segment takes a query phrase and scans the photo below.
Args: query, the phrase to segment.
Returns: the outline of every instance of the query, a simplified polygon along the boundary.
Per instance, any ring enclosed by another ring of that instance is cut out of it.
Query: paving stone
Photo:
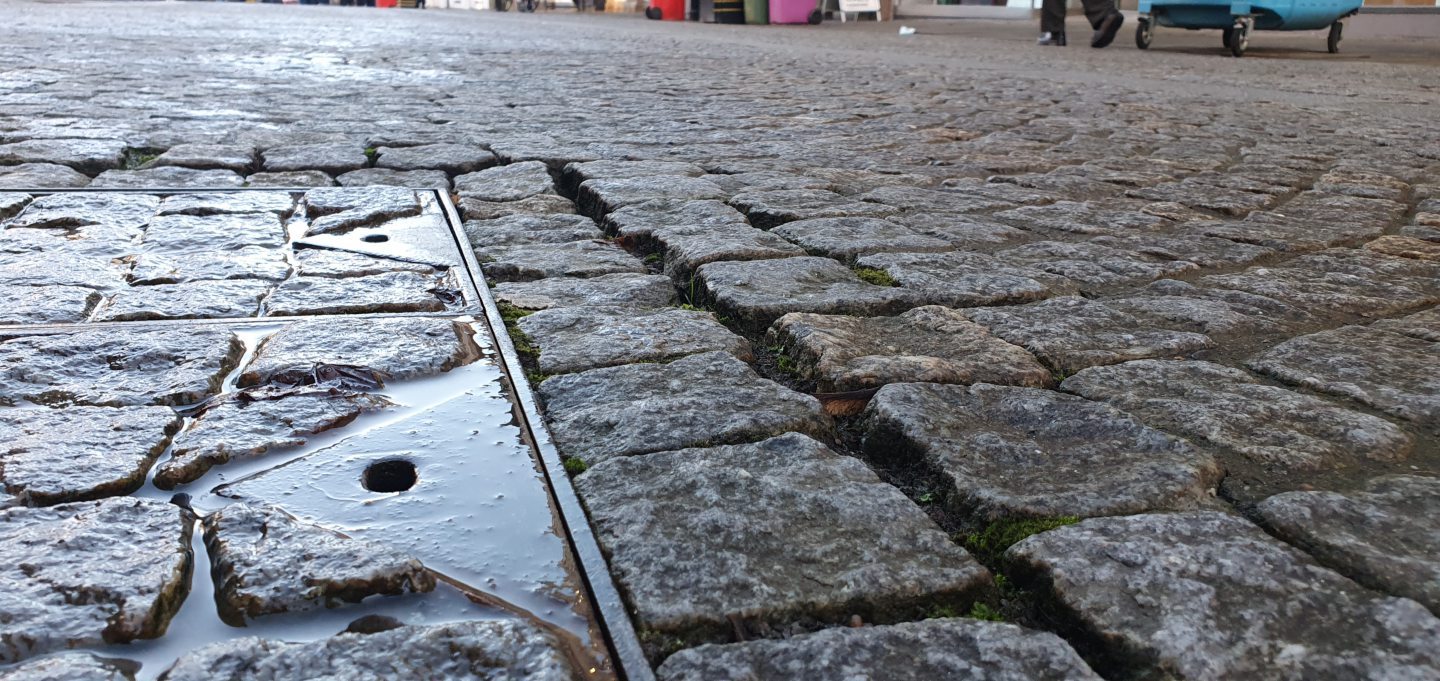
[[[178,194],[164,197],[157,211],[157,215],[181,215],[204,216],[229,214],[272,213],[281,218],[288,218],[294,210],[296,198],[288,192],[246,191],[241,192],[205,194]]]
[[[664,176],[699,178],[707,173],[704,169],[694,164],[682,162],[645,160],[637,161],[598,160],[594,161],[571,163],[566,165],[560,176],[560,184],[568,194],[577,194],[582,184],[589,180],[615,180],[645,178]]]
[[[280,172],[263,172],[251,174],[246,177],[246,185],[253,187],[327,187],[335,186],[336,180],[329,174],[316,170],[296,170]]]
[[[1043,206],[1026,206],[996,213],[993,218],[1030,231],[1121,236],[1160,231],[1173,224],[1168,220],[1136,211],[1106,209],[1102,203],[1061,201]]]
[[[1071,243],[1054,241],[1040,241],[997,252],[993,255],[999,260],[1065,277],[1079,285],[1082,291],[1090,292],[1110,287],[1141,284],[1161,278],[1181,274],[1198,269],[1197,264],[1187,261],[1177,261],[1129,250],[1123,250],[1092,242]]]
[[[857,261],[857,266],[882,270],[903,288],[914,292],[928,303],[958,307],[968,307],[1029,302],[1057,295],[1068,295],[1077,292],[1075,285],[1063,277],[1021,266],[1014,266],[990,256],[972,253],[951,252],[926,254],[912,253],[881,254],[864,257]]]
[[[101,299],[101,295],[90,289],[73,286],[23,286],[0,283],[0,298],[8,302],[0,311],[0,324],[51,324],[84,322]],[[0,272],[0,280],[5,276]]]
[[[405,187],[415,189],[438,189],[444,191],[450,191],[451,183],[445,172],[440,170],[396,170],[384,168],[364,168],[340,174],[335,180],[341,187],[382,186]]]
[[[694,354],[713,351],[725,351],[746,362],[754,360],[749,342],[720,325],[711,313],[674,309],[640,311],[627,307],[566,307],[536,312],[518,320],[518,327],[539,349],[538,368],[545,374],[569,373],[604,367],[645,362],[663,362]]]
[[[860,200],[888,205],[908,213],[973,213],[1014,207],[1015,203],[963,191],[938,190],[915,187],[887,186],[869,191],[859,196]]]
[[[28,194],[17,192],[6,192],[0,191],[0,221],[5,220],[17,214],[22,210],[32,201],[33,197]]]
[[[464,223],[463,228],[473,247],[478,251],[490,246],[519,244],[558,243],[604,239],[603,235],[592,220],[584,216],[559,214],[549,215],[516,214],[489,220],[477,220]]]
[[[237,251],[248,248],[277,249],[285,244],[286,234],[280,219],[274,213],[241,213],[198,216],[194,215],[167,215],[155,217],[146,229],[142,243],[146,251],[168,255],[183,253],[206,253],[220,251]]]
[[[1415,520],[1435,517],[1440,511],[1440,479],[1405,475],[1391,475],[1373,479],[1360,490],[1344,494],[1328,491],[1287,492],[1265,499],[1255,509],[1264,524],[1281,539],[1304,550],[1322,564],[1370,588],[1417,601],[1435,613],[1440,613],[1440,533],[1430,524]]]
[[[945,181],[943,191],[950,193],[957,193],[974,200],[987,199],[993,202],[1009,204],[1008,206],[996,206],[993,208],[1011,207],[1015,205],[1051,203],[1061,198],[1051,193],[1024,188],[1011,184],[990,182],[974,178],[960,178]]]
[[[1008,550],[1006,560],[1021,583],[1031,582],[1048,593],[1111,661],[1097,671],[1119,678],[1248,679],[1346,678],[1365,679],[1425,678],[1440,672],[1440,623],[1414,601],[1384,597],[1321,567],[1304,554],[1277,541],[1243,519],[1214,511],[1092,519],[1030,537]]]
[[[107,140],[77,139],[35,139],[0,145],[0,164],[56,164],[69,167],[83,173],[94,174],[121,167],[127,146],[122,142]]]
[[[749,191],[788,190],[805,189],[817,189],[834,191],[835,184],[827,180],[788,172],[764,171],[758,171],[725,175],[710,174],[702,175],[701,179],[713,182],[727,192],[733,194]]]
[[[1102,236],[1092,239],[1090,243],[1114,249],[1177,262],[1191,262],[1200,267],[1219,268],[1244,266],[1277,254],[1274,249],[1217,238],[1202,236],[1190,236],[1132,235],[1123,237]]]
[[[844,217],[798,220],[775,227],[772,232],[801,246],[811,254],[846,260],[882,252],[939,252],[952,250],[953,246],[948,241],[920,234],[899,223],[877,218]]]
[[[775,190],[746,192],[736,195],[729,200],[730,205],[745,213],[753,226],[764,229],[770,229],[785,223],[805,219],[840,217],[885,217],[899,213],[899,209],[889,205],[849,198],[834,192],[822,190]]]
[[[797,169],[799,173],[824,180],[831,184],[831,190],[846,195],[860,194],[878,187],[887,186],[929,187],[937,183],[929,176],[911,173],[880,172],[850,168],[826,167],[804,167]]]
[[[767,342],[784,350],[803,379],[816,380],[822,393],[876,388],[889,383],[923,382],[964,384],[979,383],[1049,387],[1053,380],[1049,371],[1021,348],[999,340],[955,311],[937,305],[913,309],[896,317],[864,318],[794,313],[781,317],[768,331]]]
[[[851,270],[830,258],[803,257],[750,261],[714,262],[702,266],[696,271],[704,297],[720,311],[750,330],[761,332],[782,315],[791,312],[811,312],[819,314],[847,314],[873,316],[897,313],[920,304],[920,295],[904,289],[873,285],[860,280]]]
[[[959,250],[968,250],[1028,240],[1034,237],[1031,233],[984,218],[951,214],[927,213],[910,213],[886,218],[905,226],[917,233],[946,241]]]
[[[651,232],[649,238],[663,254],[665,273],[683,285],[688,284],[697,268],[710,262],[744,260],[756,260],[804,256],[806,251],[777,234],[741,224],[715,226],[662,228]]]
[[[1349,326],[1304,336],[1281,343],[1246,362],[1251,369],[1286,382],[1324,393],[1346,397],[1393,415],[1432,428],[1440,425],[1440,377],[1432,369],[1440,359],[1440,347],[1434,342],[1369,327]]]
[[[0,602],[0,662],[14,662],[39,654],[84,646],[121,643],[162,636],[187,593],[193,562],[190,550],[191,523],[182,509],[164,502],[135,498],[114,498],[41,508],[13,508],[0,511],[0,551],[8,558],[0,569],[0,583],[5,583]]]
[[[1294,187],[1289,183],[1278,184],[1249,175],[1237,172],[1233,168],[1227,172],[1221,172],[1211,171],[1198,173],[1188,177],[1182,183],[1186,185],[1199,185],[1252,193],[1280,196],[1294,192]]]
[[[0,680],[7,681],[133,681],[140,664],[129,660],[99,657],[91,654],[74,652],[56,655],[32,660],[0,672]]]
[[[741,628],[782,627],[800,622],[841,623],[858,613],[866,622],[901,622],[939,603],[962,607],[985,594],[991,582],[989,573],[950,539],[897,489],[881,481],[859,460],[838,455],[805,435],[792,433],[753,444],[682,450],[604,461],[574,480],[640,629],[691,644],[730,641]]]
[[[487,220],[520,214],[572,214],[576,212],[576,205],[563,196],[541,194],[514,201],[487,202],[470,197],[462,197],[457,207],[464,220]]]
[[[1440,262],[1440,243],[1408,236],[1392,235],[1386,235],[1363,245],[1366,250],[1386,255],[1423,260]]]
[[[373,256],[345,251],[317,248],[298,248],[293,255],[297,274],[303,277],[328,277],[345,278],[366,276],[390,272],[414,272],[433,275],[437,273],[436,268],[429,265]]]
[[[1394,201],[1404,201],[1410,189],[1410,184],[1385,174],[1348,168],[1337,168],[1325,174],[1316,181],[1314,187],[1316,191],[1360,197],[1384,199]]]
[[[1129,190],[1125,195],[1129,197],[1157,201],[1172,201],[1190,207],[1232,216],[1243,216],[1253,211],[1270,208],[1275,205],[1276,199],[1273,195],[1251,192],[1185,181]]]
[[[117,292],[95,310],[94,317],[95,321],[123,321],[187,319],[237,318],[254,317],[259,311],[260,302],[275,285],[270,281],[247,279],[232,279],[216,281],[192,281],[182,284],[161,284],[131,287]]]
[[[265,301],[265,313],[271,316],[322,315],[345,314],[434,312],[444,311],[448,308],[439,293],[444,290],[459,292],[450,278],[408,271],[394,271],[341,279],[332,277],[293,277],[280,284]]]
[[[1055,634],[1027,629],[1012,624],[956,618],[857,628],[834,628],[779,640],[764,640],[725,645],[707,645],[673,654],[657,669],[660,681],[778,681],[812,675],[825,678],[888,679],[895,681],[932,681],[936,679],[963,681],[1097,681],[1102,677],[1096,676],[1073,649]]]
[[[235,459],[257,458],[273,449],[303,445],[310,436],[347,425],[361,414],[391,406],[384,398],[333,387],[319,387],[310,389],[277,389],[257,388],[227,394],[222,398],[208,402],[183,431],[175,437],[168,460],[161,462],[153,479],[157,488],[168,490],[199,479],[213,467],[226,464]]]
[[[1240,221],[1208,221],[1189,222],[1177,228],[1178,232],[1226,239],[1289,252],[1308,252],[1339,246],[1354,246],[1381,235],[1382,227],[1369,226],[1348,221],[1336,222],[1288,218],[1282,215],[1267,215],[1260,219],[1253,215],[1251,219]]]
[[[552,244],[524,244],[488,247],[475,252],[486,277],[490,282],[527,281],[550,277],[574,277],[585,278],[618,273],[630,273],[643,274],[647,272],[641,261],[614,244],[602,241],[589,240]]]
[[[942,478],[947,488],[947,506],[977,523],[1017,517],[1097,516],[1195,507],[1206,503],[1224,472],[1211,457],[1185,442],[1148,427],[1129,415],[1104,404],[1041,389],[980,384],[969,387],[920,383],[886,385],[874,396],[862,417],[865,450],[877,459],[921,465]]]
[[[498,202],[517,201],[536,196],[557,194],[555,183],[545,164],[537,161],[529,161],[491,168],[456,177],[454,181],[455,191],[462,196],[488,202]]]
[[[308,191],[303,199],[307,216],[312,220],[306,231],[307,236],[331,233],[343,233],[357,228],[377,226],[391,220],[420,214],[421,208],[416,192],[407,188],[393,187],[345,187],[315,189]]]
[[[93,188],[114,188],[143,189],[156,187],[171,188],[223,188],[240,187],[245,184],[245,179],[233,171],[227,170],[200,170],[177,167],[161,167],[152,169],[134,170],[108,170],[95,177],[88,187]]]
[[[256,152],[253,147],[229,145],[205,144],[180,144],[170,148],[146,164],[144,168],[169,166],[207,170],[227,170],[242,174],[252,170],[256,163]]]
[[[428,592],[434,590],[437,581],[418,560],[377,543],[355,539],[312,524],[301,522],[274,506],[255,507],[236,502],[204,518],[204,536],[216,586],[221,618],[233,626],[244,626],[246,619],[269,614],[306,611],[320,607],[334,608],[344,602],[358,602],[371,595],[398,595],[408,592]]]
[[[1165,328],[1217,336],[1256,335],[1286,333],[1305,325],[1316,323],[1316,319],[1306,311],[1260,295],[1220,288],[1200,288],[1178,280],[1163,279],[1152,283],[1130,296],[1105,300],[1106,306]]]
[[[1055,298],[1023,306],[971,308],[961,311],[967,318],[986,327],[997,337],[1026,349],[1055,371],[1068,375],[1088,367],[1113,364],[1136,359],[1170,358],[1192,354],[1211,347],[1211,340],[1202,334],[1147,327],[1140,321],[1101,302],[1071,296]]]
[[[644,202],[624,207],[606,215],[600,223],[606,233],[626,238],[641,240],[648,239],[655,230],[686,228],[696,229],[708,227],[715,228],[749,224],[743,214],[723,202],[714,200],[695,201],[663,199]]]
[[[270,383],[280,385],[301,385],[314,382],[318,365],[334,365],[366,369],[385,381],[401,381],[437,374],[474,361],[477,352],[468,336],[462,336],[455,323],[447,319],[412,317],[371,319],[339,318],[304,320],[292,323],[266,339],[238,379],[241,388]]]
[[[579,457],[592,465],[608,459],[684,448],[756,441],[791,431],[827,438],[831,423],[816,400],[759,377],[748,365],[726,352],[712,352],[688,356],[667,364],[640,364],[600,369],[549,378],[539,388],[557,445],[565,455]]]
[[[262,153],[264,171],[270,172],[282,172],[315,170],[331,174],[337,174],[365,167],[369,164],[363,148],[355,145],[341,144],[303,144],[266,149]]]
[[[1392,332],[1431,342],[1440,342],[1440,308],[1434,308],[1398,319],[1387,319],[1378,321],[1370,325],[1370,328]]]
[[[0,254],[0,286],[11,287],[76,287],[106,290],[124,286],[124,279],[129,265],[104,256],[66,251],[56,251],[47,253],[31,252],[16,254]]]
[[[577,202],[580,212],[598,220],[606,214],[626,206],[659,199],[724,200],[729,196],[718,186],[710,182],[692,177],[662,175],[616,179],[605,179],[589,180],[579,186],[577,193]]]
[[[1423,261],[1399,258],[1352,249],[1339,249],[1300,257],[1273,267],[1257,267],[1235,274],[1206,276],[1195,281],[1199,287],[1224,288],[1264,296],[1316,314],[1347,315],[1366,317],[1390,316],[1440,301],[1440,290],[1437,286],[1440,265]]]
[[[423,170],[440,170],[450,174],[463,174],[482,170],[498,163],[497,157],[489,151],[475,145],[439,143],[404,147],[381,147],[376,150],[375,167],[404,171]]]
[[[90,184],[91,177],[64,165],[48,163],[25,163],[11,166],[0,166],[0,188],[81,188]]]
[[[567,278],[544,279],[528,282],[506,282],[495,285],[492,290],[497,301],[520,309],[533,310],[587,306],[626,306],[638,309],[652,309],[675,305],[677,298],[674,284],[667,276],[626,273],[618,273],[583,279]]]
[[[228,329],[178,326],[154,330],[132,330],[122,335],[99,329],[49,335],[17,337],[0,343],[0,405],[22,399],[44,404],[76,404],[119,406],[153,404],[176,405],[194,404],[218,390],[221,379],[235,364],[244,348]]]
[[[1087,369],[1065,379],[1062,389],[1092,400],[1103,401],[1133,415],[1148,424],[1194,441],[1232,450],[1278,472],[1346,468],[1359,458],[1390,463],[1405,459],[1413,447],[1414,439],[1388,421],[1344,408],[1307,395],[1261,383],[1246,372],[1207,362],[1191,361],[1144,360]]]
[[[128,278],[133,285],[171,284],[232,279],[245,279],[281,281],[289,275],[291,268],[280,250],[246,246],[233,251],[204,251],[181,253],[143,253],[136,256]]]
[[[71,228],[100,224],[133,226],[137,227],[146,223],[154,213],[161,200],[157,196],[139,194],[123,194],[92,192],[71,192],[39,197],[6,224],[10,228],[24,227],[31,228]]]
[[[1020,187],[1048,192],[1069,200],[1082,201],[1097,200],[1116,197],[1127,191],[1125,187],[1080,175],[1060,173],[1059,169],[1048,173],[1030,173],[1019,175],[992,176],[989,181],[1014,184]]]
[[[142,487],[149,469],[169,442],[171,434],[180,426],[180,417],[169,407],[72,407],[64,409],[0,409],[0,466],[0,506],[42,506],[128,494]]]

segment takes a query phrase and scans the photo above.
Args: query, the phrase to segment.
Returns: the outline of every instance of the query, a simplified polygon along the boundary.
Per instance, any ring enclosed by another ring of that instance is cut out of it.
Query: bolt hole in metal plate
[[[410,625],[519,617],[551,633],[585,678],[654,679],[593,536],[547,432],[499,313],[447,195],[413,190],[414,204],[390,187],[371,196],[335,190],[318,194],[308,189],[32,191],[29,205],[0,221],[0,292],[18,302],[0,317],[0,416],[25,418],[25,409],[78,409],[87,404],[160,404],[174,408],[181,424],[133,497],[186,499],[201,518],[237,502],[276,507],[295,519],[408,554],[438,575],[440,585],[431,593],[371,597],[342,607],[253,617],[241,628],[227,626],[217,615],[206,545],[197,528],[192,543],[196,564],[187,596],[162,637],[88,650],[141,662],[140,679],[154,678],[179,656],[207,644],[247,636],[306,642],[334,635],[356,619],[390,617]],[[314,428],[267,432],[264,406],[297,399],[340,400],[354,408]],[[152,350],[174,353],[163,369],[119,356]],[[228,455],[207,460],[194,454],[206,437],[226,442]],[[62,371],[46,366],[69,347],[96,355],[86,362],[66,355]],[[60,347],[49,354],[19,351],[41,347]]]

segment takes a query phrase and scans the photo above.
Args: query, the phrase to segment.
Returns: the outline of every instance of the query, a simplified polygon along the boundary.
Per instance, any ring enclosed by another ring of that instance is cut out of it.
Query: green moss
[[[864,267],[857,267],[854,271],[860,279],[867,282],[875,285],[891,287],[899,286],[898,282],[887,272],[883,269]]]
[[[587,464],[578,457],[571,456],[563,459],[563,466],[566,472],[571,476],[575,476],[585,472],[588,468]]]
[[[926,505],[935,503],[938,497],[938,495],[933,492],[926,492],[921,494],[917,497],[917,501],[921,504],[925,504]]]
[[[546,380],[552,376],[536,370],[527,370],[525,373],[526,378],[532,387],[537,387]]]
[[[364,154],[372,165],[376,160],[378,156],[378,150],[374,147],[368,147],[364,150]]]
[[[145,165],[159,157],[160,153],[154,153],[136,149],[130,149],[126,151],[122,160],[122,169],[127,170],[132,170],[139,169]]]
[[[1007,619],[997,610],[987,604],[980,602],[973,604],[971,609],[967,615],[969,618],[988,621],[1003,622]]]
[[[643,258],[643,262],[647,265],[660,265],[663,261],[663,255],[658,253],[652,253],[647,255]]]
[[[1046,518],[1007,519],[993,522],[978,532],[963,537],[963,545],[984,562],[990,562],[998,560],[1001,554],[1012,545],[1034,534],[1077,523],[1079,519],[1073,515],[1064,517]]]
[[[959,612],[953,605],[934,605],[929,608],[924,616],[928,619],[945,618],[952,618],[961,616]]]

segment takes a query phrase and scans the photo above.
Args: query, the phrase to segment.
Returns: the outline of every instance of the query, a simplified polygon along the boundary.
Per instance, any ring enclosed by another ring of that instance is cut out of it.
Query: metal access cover
[[[12,304],[0,312],[0,427],[57,411],[141,405],[168,405],[181,420],[173,437],[155,434],[164,451],[143,461],[131,479],[75,481],[49,497],[0,496],[0,507],[95,499],[121,494],[187,503],[200,519],[191,543],[196,566],[188,593],[162,637],[119,645],[81,646],[103,655],[140,661],[142,678],[154,678],[178,657],[207,644],[247,636],[306,642],[332,636],[363,615],[383,615],[410,625],[516,618],[545,631],[585,678],[653,678],[565,471],[536,410],[536,402],[448,197],[441,192],[371,187],[310,189],[45,191],[0,193],[0,291]],[[226,584],[213,582],[204,562],[217,545],[204,518],[233,503],[277,507],[294,519],[414,557],[441,582],[432,592],[373,596],[356,603],[254,616],[226,612]],[[286,401],[309,399],[317,416]],[[71,436],[63,430],[43,436],[59,441]]]

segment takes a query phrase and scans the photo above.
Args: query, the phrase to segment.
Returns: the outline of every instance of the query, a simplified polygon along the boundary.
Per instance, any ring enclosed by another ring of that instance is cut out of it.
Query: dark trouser
[[[1066,0],[1043,0],[1041,14],[1041,32],[1065,32]],[[1085,15],[1093,28],[1098,28],[1101,21],[1107,15],[1116,10],[1116,0],[1082,0]]]

